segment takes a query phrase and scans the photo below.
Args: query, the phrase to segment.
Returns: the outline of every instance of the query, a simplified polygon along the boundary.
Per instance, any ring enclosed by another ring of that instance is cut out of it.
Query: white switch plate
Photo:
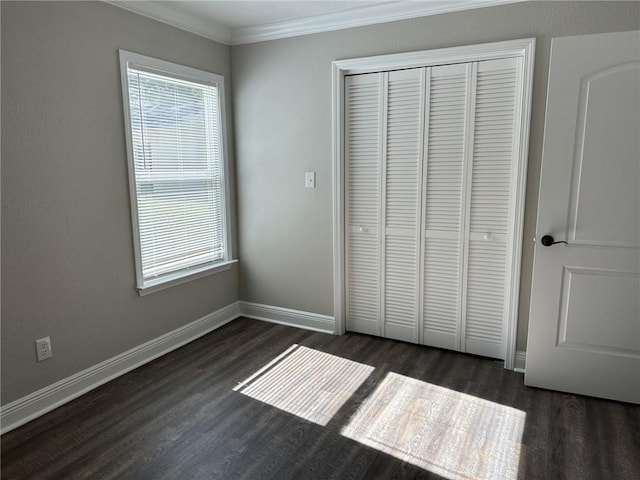
[[[305,187],[308,188],[315,188],[315,172],[311,171],[309,172],[305,172]]]

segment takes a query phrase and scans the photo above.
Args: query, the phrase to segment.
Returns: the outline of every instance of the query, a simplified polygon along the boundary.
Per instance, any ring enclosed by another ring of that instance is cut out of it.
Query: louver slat
[[[420,176],[421,138],[422,89],[422,68],[401,71],[389,72],[388,77],[387,123],[385,179],[385,230],[384,333],[387,338],[418,342],[417,315],[418,232]]]
[[[507,239],[512,227],[510,216],[512,201],[513,155],[518,67],[517,58],[479,62],[477,72],[474,139],[471,190],[467,279],[465,339],[466,351],[487,356],[502,358],[503,333],[505,324],[507,245]]]
[[[423,328],[423,344],[454,349],[458,348],[457,338],[460,315],[460,252],[462,208],[465,131],[467,92],[467,65],[453,65],[431,68],[431,76],[428,118],[425,205],[425,226]]]
[[[379,335],[380,301],[380,242],[379,238],[380,172],[381,153],[380,148],[381,113],[380,108],[381,95],[380,80],[381,74],[369,74],[349,77],[345,78],[346,132],[345,138],[346,168],[346,233],[347,308],[348,330],[364,333]]]

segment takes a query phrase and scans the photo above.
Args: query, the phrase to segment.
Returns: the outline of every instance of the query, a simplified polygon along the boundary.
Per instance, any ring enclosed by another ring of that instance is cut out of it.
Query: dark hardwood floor
[[[640,479],[640,410],[638,406],[524,387],[522,375],[503,369],[501,362],[356,334],[332,336],[240,318],[225,327],[129,373],[1,437],[1,475],[3,479],[315,479],[486,478],[553,479]]]

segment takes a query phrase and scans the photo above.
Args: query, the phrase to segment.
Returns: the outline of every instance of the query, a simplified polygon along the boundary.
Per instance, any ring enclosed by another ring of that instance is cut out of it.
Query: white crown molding
[[[222,24],[204,18],[200,16],[179,11],[173,8],[169,8],[160,2],[151,2],[124,0],[102,0],[113,5],[210,39],[226,45],[238,45],[292,37],[382,23],[471,9],[523,2],[530,0],[428,0],[416,1],[406,0],[386,2],[332,13],[256,26],[232,29]]]
[[[125,0],[102,0],[107,3],[143,16],[153,19],[190,32],[226,45],[230,45],[232,33],[230,28],[219,23],[208,20],[200,16],[178,11],[167,7],[160,2],[152,2]]]
[[[477,8],[520,2],[528,0],[446,0],[408,1],[404,0],[373,5],[322,15],[252,27],[239,28],[232,30],[231,45],[237,45],[312,34],[375,24]]]

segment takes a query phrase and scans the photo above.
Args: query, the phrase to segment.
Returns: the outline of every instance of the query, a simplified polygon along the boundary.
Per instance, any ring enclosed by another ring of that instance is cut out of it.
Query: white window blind
[[[123,83],[128,116],[130,171],[138,273],[138,288],[142,289],[150,285],[183,276],[215,266],[227,260],[224,167],[221,103],[221,76],[197,71],[196,79],[189,76],[190,69],[151,59],[146,63],[125,60],[128,53],[138,60],[140,56],[123,51],[127,73]]]

